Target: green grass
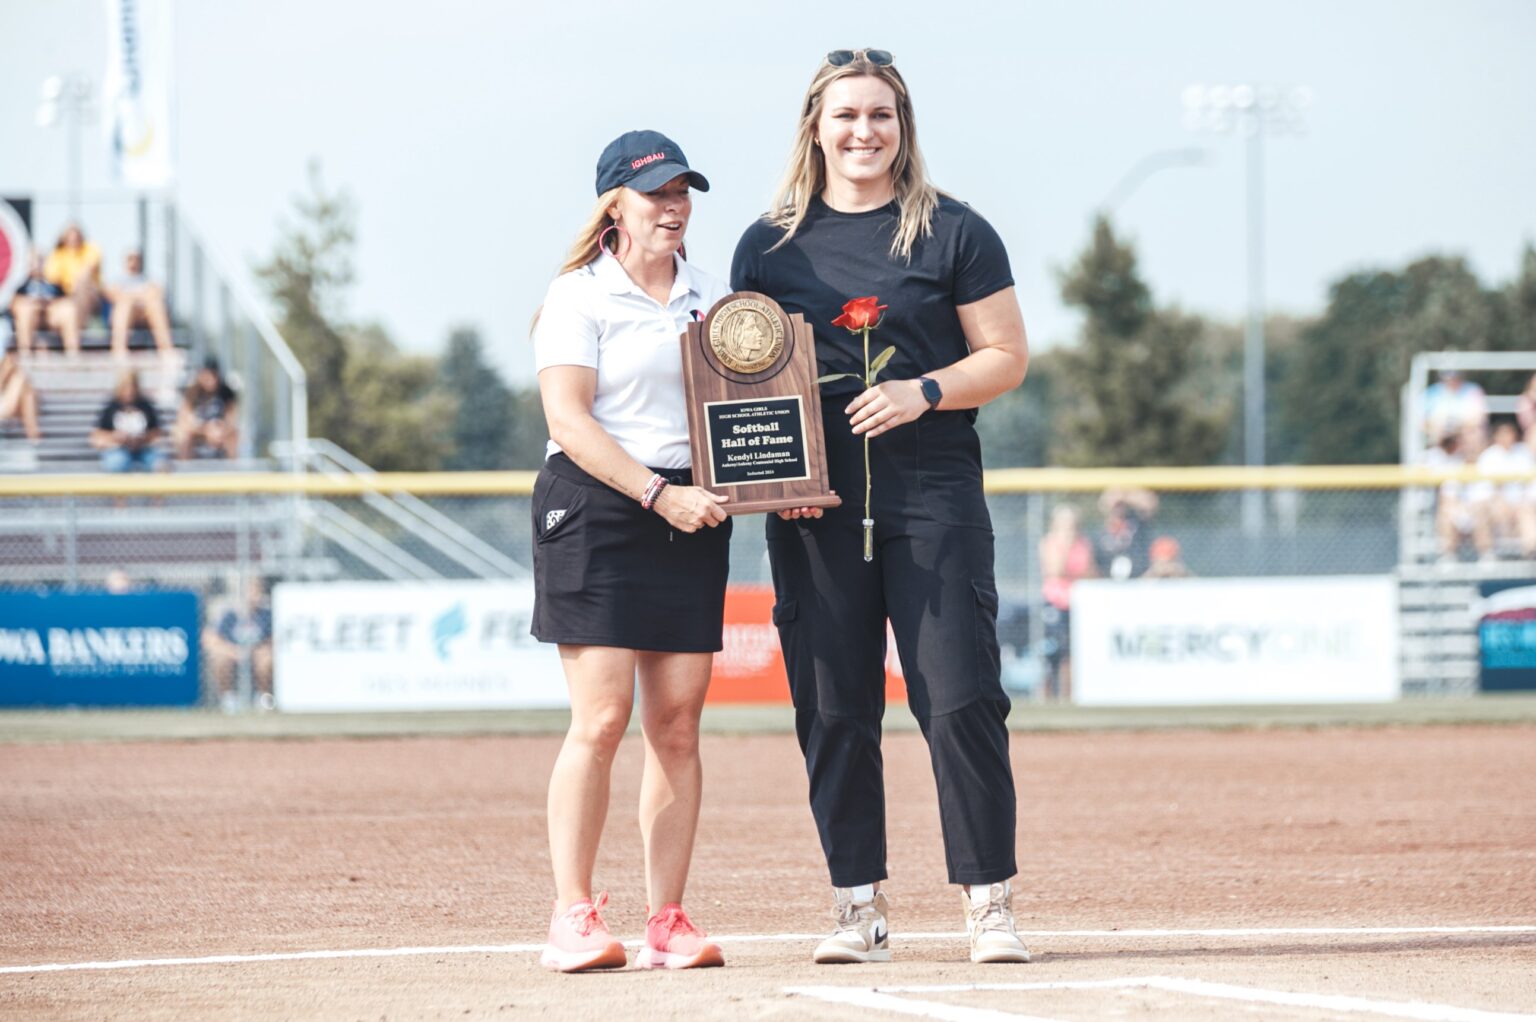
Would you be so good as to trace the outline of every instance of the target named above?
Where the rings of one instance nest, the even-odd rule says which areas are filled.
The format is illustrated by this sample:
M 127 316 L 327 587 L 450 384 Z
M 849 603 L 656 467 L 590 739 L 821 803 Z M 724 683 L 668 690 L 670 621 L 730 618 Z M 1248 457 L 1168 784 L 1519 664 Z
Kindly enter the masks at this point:
M 225 713 L 206 710 L 38 710 L 0 712 L 0 744 L 19 744 L 112 741 L 357 738 L 448 735 L 528 735 L 564 733 L 569 715 L 561 710 L 329 714 Z M 1536 694 L 1521 693 L 1457 698 L 1416 698 L 1388 704 L 1285 706 L 1088 708 L 1016 702 L 1009 723 L 1015 732 L 1356 727 L 1536 723 Z M 718 734 L 791 733 L 794 715 L 788 706 L 718 706 L 705 709 L 704 730 Z M 903 704 L 888 709 L 885 726 L 888 731 L 913 731 L 917 725 Z

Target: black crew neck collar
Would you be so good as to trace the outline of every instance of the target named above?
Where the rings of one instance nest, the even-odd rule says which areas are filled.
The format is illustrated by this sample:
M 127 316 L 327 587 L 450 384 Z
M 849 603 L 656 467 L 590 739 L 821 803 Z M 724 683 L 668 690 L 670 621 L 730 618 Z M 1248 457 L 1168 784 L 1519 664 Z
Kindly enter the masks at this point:
M 868 210 L 856 212 L 848 212 L 840 211 L 832 207 L 818 194 L 812 198 L 812 208 L 816 210 L 823 215 L 845 219 L 865 219 L 885 215 L 899 213 L 899 202 L 894 197 L 888 204 Z

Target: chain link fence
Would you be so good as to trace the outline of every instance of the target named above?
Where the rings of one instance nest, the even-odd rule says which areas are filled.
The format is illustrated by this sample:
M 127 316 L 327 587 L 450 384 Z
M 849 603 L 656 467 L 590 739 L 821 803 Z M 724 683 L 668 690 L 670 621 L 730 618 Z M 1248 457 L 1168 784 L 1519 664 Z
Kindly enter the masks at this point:
M 251 647 L 265 641 L 241 614 L 255 584 L 267 588 L 280 581 L 513 577 L 531 573 L 530 473 L 331 478 L 269 474 L 210 478 L 0 477 L 0 590 L 191 589 L 202 597 L 205 646 L 217 646 L 220 632 L 241 647 L 234 667 L 220 666 L 231 657 L 204 656 L 206 701 L 240 706 L 261 701 L 267 664 L 254 662 Z M 1210 578 L 1285 576 L 1393 575 L 1401 585 L 1405 691 L 1411 694 L 1463 693 L 1475 687 L 1475 624 L 1466 616 L 1479 579 L 1536 576 L 1536 564 L 1513 556 L 1477 560 L 1469 549 L 1447 557 L 1433 539 L 1434 485 L 1404 475 L 1410 486 L 1383 485 L 1409 470 L 1385 468 L 1359 485 L 1342 485 L 1337 475 L 1306 485 L 1269 485 L 1259 490 L 1146 473 L 1004 472 L 989 479 L 1007 682 L 1021 696 L 1047 698 L 1056 640 L 1050 578 L 1042 563 L 1055 528 L 1080 550 L 1072 578 L 1182 575 Z M 737 520 L 732 546 L 733 583 L 770 582 L 761 515 Z M 1256 522 L 1250 512 L 1256 499 L 1263 510 Z

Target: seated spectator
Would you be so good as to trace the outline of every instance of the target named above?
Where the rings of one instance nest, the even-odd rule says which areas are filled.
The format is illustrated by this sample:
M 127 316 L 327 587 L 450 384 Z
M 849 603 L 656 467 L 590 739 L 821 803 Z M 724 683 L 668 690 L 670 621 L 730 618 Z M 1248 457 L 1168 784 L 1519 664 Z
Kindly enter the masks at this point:
M 1079 529 L 1077 511 L 1069 505 L 1058 505 L 1053 511 L 1049 529 L 1039 542 L 1039 560 L 1042 577 L 1043 615 L 1048 673 L 1045 696 L 1053 698 L 1069 698 L 1071 691 L 1070 604 L 1072 586 L 1078 580 L 1098 575 L 1092 543 Z
M 46 260 L 44 270 L 47 280 L 62 290 L 76 304 L 79 322 L 83 327 L 101 307 L 100 249 L 93 243 L 86 241 L 80 226 L 71 223 L 65 229 L 55 247 Z
M 203 649 L 220 704 L 226 709 L 234 709 L 238 703 L 234 684 L 238 667 L 242 660 L 249 659 L 252 684 L 260 706 L 270 709 L 273 705 L 272 670 L 272 612 L 264 581 L 260 576 L 252 576 L 240 598 L 228 605 L 207 623 L 202 636 Z
M 1533 425 L 1536 426 L 1536 374 L 1534 372 L 1517 398 L 1516 413 L 1517 420 L 1522 434 L 1529 439 Z
M 165 471 L 169 469 L 169 459 L 164 451 L 154 445 L 161 435 L 159 416 L 153 404 L 142 394 L 136 373 L 127 369 L 120 374 L 112 398 L 103 408 L 91 437 L 91 444 L 101 452 L 101 463 L 104 471 L 123 472 L 136 470 Z
M 1459 561 L 1462 544 L 1469 539 L 1479 556 L 1492 557 L 1492 537 L 1487 520 L 1476 515 L 1467 497 L 1468 484 L 1455 480 L 1448 480 L 1440 484 L 1437 494 L 1435 514 L 1435 528 L 1439 546 L 1439 557 L 1444 564 Z M 1447 434 L 1439 443 L 1426 451 L 1424 463 L 1433 468 L 1458 469 L 1467 464 L 1468 444 L 1479 444 L 1480 431 L 1475 426 L 1466 430 Z
M 12 418 L 19 419 L 29 441 L 35 444 L 41 439 L 37 395 L 30 379 L 14 353 L 6 352 L 0 359 L 0 423 Z
M 182 459 L 205 456 L 233 458 L 237 456 L 239 440 L 238 419 L 238 396 L 222 377 L 218 359 L 209 355 L 183 395 L 174 430 L 174 440 L 177 456 Z
M 1511 544 L 1521 537 L 1522 529 L 1520 520 L 1529 480 L 1511 481 L 1479 480 L 1468 487 L 1468 498 L 1475 516 L 1485 519 L 1494 537 L 1495 551 L 1500 540 Z M 1479 471 L 1492 474 L 1517 472 L 1529 474 L 1536 465 L 1529 447 L 1519 441 L 1519 435 L 1514 422 L 1500 421 L 1494 429 L 1492 443 L 1478 456 L 1476 464 Z M 1524 554 L 1529 557 L 1536 549 L 1526 549 Z
M 1104 525 L 1098 544 L 1098 559 L 1101 572 L 1109 578 L 1124 580 L 1143 575 L 1150 564 L 1151 520 L 1158 507 L 1158 497 L 1150 491 L 1138 488 L 1109 488 L 1101 496 L 1098 506 L 1105 516 Z
M 147 326 L 153 336 L 157 350 L 164 357 L 174 352 L 167 308 L 162 289 L 144 275 L 143 255 L 137 250 L 130 250 L 125 257 L 125 272 L 104 289 L 107 300 L 111 303 L 110 350 L 113 357 L 124 358 L 127 354 L 130 329 L 136 326 Z
M 1464 379 L 1460 370 L 1448 369 L 1439 372 L 1439 381 L 1426 389 L 1424 402 L 1425 416 L 1424 430 L 1429 443 L 1435 443 L 1449 433 L 1457 432 L 1469 425 L 1475 425 L 1485 431 L 1487 427 L 1488 415 L 1486 396 L 1481 386 Z
M 1181 548 L 1178 540 L 1173 537 L 1164 535 L 1156 538 L 1151 542 L 1149 549 L 1150 564 L 1142 578 L 1188 578 L 1193 574 L 1181 560 Z
M 63 290 L 46 278 L 43 258 L 35 252 L 30 259 L 30 273 L 16 291 L 11 303 L 17 350 L 22 358 L 30 357 L 36 332 L 43 327 L 59 333 L 66 353 L 71 357 L 78 357 L 82 324 L 76 304 L 64 295 Z

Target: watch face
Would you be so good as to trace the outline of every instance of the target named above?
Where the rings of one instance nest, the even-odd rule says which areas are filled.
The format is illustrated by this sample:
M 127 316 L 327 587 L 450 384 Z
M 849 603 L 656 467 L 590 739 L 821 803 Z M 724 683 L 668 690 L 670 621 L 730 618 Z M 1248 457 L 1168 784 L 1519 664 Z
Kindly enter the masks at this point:
M 922 378 L 920 382 L 923 395 L 931 407 L 936 406 L 942 398 L 942 392 L 940 387 L 936 381 L 929 378 Z

